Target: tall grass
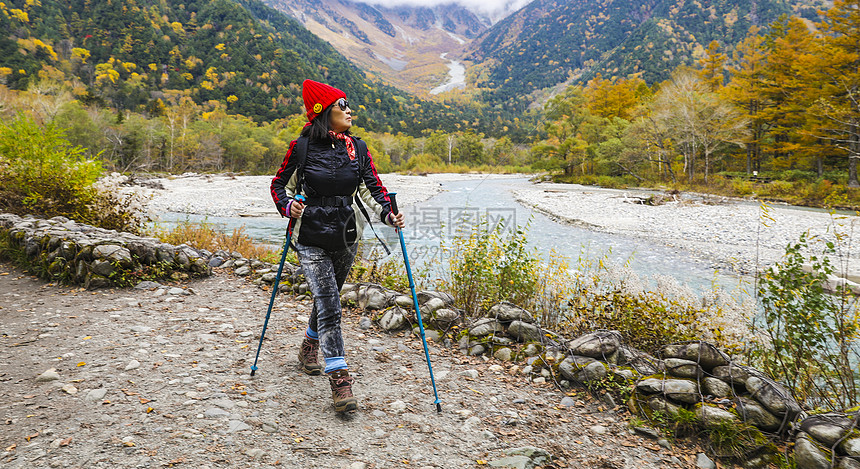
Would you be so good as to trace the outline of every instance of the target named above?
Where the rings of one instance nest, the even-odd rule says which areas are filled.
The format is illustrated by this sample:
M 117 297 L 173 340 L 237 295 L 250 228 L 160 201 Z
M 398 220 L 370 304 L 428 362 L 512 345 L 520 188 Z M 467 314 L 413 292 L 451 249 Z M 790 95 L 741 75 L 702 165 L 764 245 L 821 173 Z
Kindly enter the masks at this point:
M 221 231 L 212 223 L 193 223 L 186 220 L 171 228 L 156 225 L 150 229 L 148 234 L 159 239 L 163 242 L 176 245 L 183 243 L 198 249 L 205 249 L 211 252 L 222 250 L 232 253 L 237 252 L 244 258 L 262 260 L 268 262 L 275 263 L 280 261 L 280 251 L 264 245 L 257 243 L 245 233 L 245 226 L 234 228 L 230 234 Z M 292 259 L 294 262 L 296 256 L 292 255 Z

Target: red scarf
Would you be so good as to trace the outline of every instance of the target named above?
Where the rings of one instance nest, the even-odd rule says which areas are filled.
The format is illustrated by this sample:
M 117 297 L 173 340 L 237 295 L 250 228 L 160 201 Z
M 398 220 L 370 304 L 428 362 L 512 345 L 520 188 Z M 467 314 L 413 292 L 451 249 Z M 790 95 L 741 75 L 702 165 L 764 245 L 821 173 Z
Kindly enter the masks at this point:
M 350 160 L 354 160 L 356 156 L 356 152 L 353 141 L 351 138 L 343 133 L 337 133 L 333 131 L 329 131 L 330 138 L 344 141 L 346 146 L 348 155 Z

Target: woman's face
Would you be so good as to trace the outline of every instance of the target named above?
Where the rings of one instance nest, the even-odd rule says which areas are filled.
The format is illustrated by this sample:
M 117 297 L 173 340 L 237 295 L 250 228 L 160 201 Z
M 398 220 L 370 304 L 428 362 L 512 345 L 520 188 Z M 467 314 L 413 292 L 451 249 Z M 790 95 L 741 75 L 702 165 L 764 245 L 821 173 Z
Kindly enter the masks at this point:
M 352 125 L 352 121 L 351 110 L 346 99 L 341 97 L 332 107 L 332 110 L 330 114 L 330 127 L 334 132 L 341 133 L 349 129 Z

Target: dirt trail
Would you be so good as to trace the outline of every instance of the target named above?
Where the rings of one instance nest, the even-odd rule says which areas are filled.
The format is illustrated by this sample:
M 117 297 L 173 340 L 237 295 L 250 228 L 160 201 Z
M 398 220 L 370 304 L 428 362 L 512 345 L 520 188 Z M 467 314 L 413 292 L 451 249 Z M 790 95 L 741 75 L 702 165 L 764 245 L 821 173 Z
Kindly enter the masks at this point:
M 420 340 L 405 333 L 391 336 L 374 329 L 361 330 L 357 313 L 345 312 L 344 329 L 348 362 L 356 379 L 354 390 L 359 399 L 359 411 L 344 418 L 333 413 L 327 379 L 299 373 L 295 356 L 311 303 L 279 295 L 255 377 L 248 376 L 270 293 L 222 271 L 209 278 L 156 290 L 106 290 L 94 292 L 46 284 L 4 263 L 0 268 L 0 466 L 12 468 L 70 467 L 75 468 L 223 467 L 368 468 L 447 468 L 480 467 L 508 456 L 504 451 L 525 446 L 541 447 L 557 459 L 547 467 L 594 467 L 621 468 L 694 467 L 695 448 L 678 446 L 670 450 L 631 432 L 623 416 L 603 408 L 583 391 L 577 391 L 572 406 L 561 405 L 563 394 L 548 384 L 534 384 L 512 371 L 513 364 L 462 356 L 459 351 L 433 346 L 430 351 L 443 411 L 437 415 Z M 60 379 L 40 381 L 36 378 L 53 367 Z

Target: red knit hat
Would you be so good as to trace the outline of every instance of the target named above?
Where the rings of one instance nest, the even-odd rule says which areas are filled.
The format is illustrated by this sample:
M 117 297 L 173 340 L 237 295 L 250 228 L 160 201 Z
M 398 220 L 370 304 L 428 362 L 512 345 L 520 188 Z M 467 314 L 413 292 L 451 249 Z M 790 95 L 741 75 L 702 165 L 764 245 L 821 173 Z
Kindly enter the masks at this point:
M 309 123 L 320 114 L 325 109 L 340 98 L 346 98 L 345 93 L 341 90 L 325 84 L 310 80 L 303 81 L 303 98 Z

